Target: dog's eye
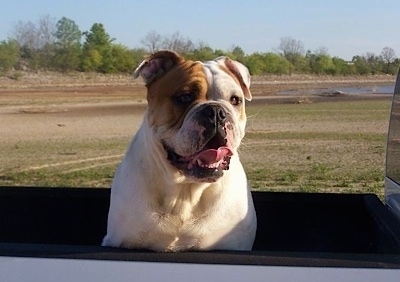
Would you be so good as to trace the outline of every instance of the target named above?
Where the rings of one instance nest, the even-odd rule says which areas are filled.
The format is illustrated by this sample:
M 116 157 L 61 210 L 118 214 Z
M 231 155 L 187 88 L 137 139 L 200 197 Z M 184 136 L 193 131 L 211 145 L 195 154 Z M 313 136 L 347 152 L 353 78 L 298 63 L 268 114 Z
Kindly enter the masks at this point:
M 185 93 L 181 93 L 175 96 L 174 97 L 173 99 L 175 103 L 180 104 L 187 104 L 193 102 L 195 98 L 195 95 L 193 93 L 189 92 L 183 92 Z
M 230 103 L 235 106 L 237 106 L 241 104 L 243 102 L 241 98 L 235 95 L 233 95 L 230 99 Z

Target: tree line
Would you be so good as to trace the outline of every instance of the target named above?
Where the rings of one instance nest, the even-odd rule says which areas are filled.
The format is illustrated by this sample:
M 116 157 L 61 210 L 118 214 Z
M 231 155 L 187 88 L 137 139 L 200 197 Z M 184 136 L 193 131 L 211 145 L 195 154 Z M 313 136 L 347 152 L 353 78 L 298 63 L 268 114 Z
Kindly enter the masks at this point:
M 43 16 L 36 23 L 20 21 L 16 24 L 10 38 L 0 42 L 0 73 L 5 73 L 10 70 L 54 70 L 64 72 L 78 71 L 108 73 L 130 73 L 146 54 L 162 49 L 167 49 L 177 51 L 188 59 L 199 60 L 210 60 L 223 55 L 228 56 L 245 64 L 253 75 L 274 74 L 278 75 L 298 73 L 341 75 L 395 74 L 400 66 L 400 59 L 396 57 L 395 51 L 389 47 L 384 47 L 380 54 L 369 53 L 354 56 L 350 62 L 338 57 L 330 56 L 327 48 L 321 47 L 314 51 L 304 49 L 304 45 L 301 41 L 290 37 L 283 37 L 274 52 L 259 52 L 246 54 L 240 46 L 233 46 L 228 50 L 214 49 L 202 42 L 196 44 L 189 38 L 183 36 L 178 32 L 168 35 L 161 35 L 155 31 L 150 31 L 141 41 L 142 47 L 132 49 L 116 42 L 106 31 L 102 23 L 94 23 L 88 31 L 81 31 L 76 23 L 71 19 L 64 17 L 57 21 L 49 16 Z

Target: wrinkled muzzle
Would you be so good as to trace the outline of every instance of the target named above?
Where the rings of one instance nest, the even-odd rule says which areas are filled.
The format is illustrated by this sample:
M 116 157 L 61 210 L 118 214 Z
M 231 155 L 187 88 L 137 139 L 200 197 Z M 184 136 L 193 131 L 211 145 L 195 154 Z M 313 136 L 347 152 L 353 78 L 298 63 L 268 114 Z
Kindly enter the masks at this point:
M 234 152 L 231 139 L 234 138 L 232 123 L 232 117 L 222 105 L 215 103 L 206 103 L 199 106 L 190 118 L 190 122 L 184 122 L 181 129 L 184 133 L 182 139 L 173 147 L 164 142 L 164 147 L 167 153 L 167 157 L 170 163 L 187 176 L 197 179 L 204 182 L 214 182 L 223 175 L 223 171 L 229 169 L 230 160 Z M 177 153 L 183 150 L 177 146 L 183 146 L 190 143 L 191 150 L 186 150 L 184 154 L 181 155 Z

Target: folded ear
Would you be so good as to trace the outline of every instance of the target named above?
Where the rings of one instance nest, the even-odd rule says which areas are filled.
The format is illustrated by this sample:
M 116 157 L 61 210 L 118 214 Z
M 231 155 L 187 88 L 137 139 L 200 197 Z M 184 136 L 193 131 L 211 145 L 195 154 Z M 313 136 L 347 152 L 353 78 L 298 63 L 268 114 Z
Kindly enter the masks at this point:
M 158 51 L 147 58 L 140 63 L 133 73 L 133 77 L 136 78 L 140 75 L 143 79 L 146 85 L 148 85 L 156 79 L 164 74 L 173 67 L 184 60 L 183 58 L 176 53 L 171 51 Z
M 252 96 L 250 90 L 250 75 L 249 71 L 246 66 L 225 56 L 217 57 L 214 61 L 226 67 L 238 80 L 243 91 L 245 98 L 250 101 L 252 100 Z

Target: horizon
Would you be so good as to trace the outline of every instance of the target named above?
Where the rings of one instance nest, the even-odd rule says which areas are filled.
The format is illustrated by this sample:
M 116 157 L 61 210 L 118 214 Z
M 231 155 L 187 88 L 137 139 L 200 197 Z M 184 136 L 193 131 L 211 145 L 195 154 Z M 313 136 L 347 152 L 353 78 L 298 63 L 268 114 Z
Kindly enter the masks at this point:
M 338 57 L 349 61 L 355 56 L 370 53 L 379 55 L 384 47 L 389 47 L 396 51 L 396 58 L 400 53 L 400 35 L 395 29 L 397 13 L 400 9 L 400 1 L 395 0 L 379 1 L 372 0 L 351 2 L 342 0 L 322 2 L 307 0 L 300 3 L 292 0 L 271 1 L 267 4 L 260 0 L 248 0 L 244 5 L 242 1 L 232 0 L 208 1 L 204 2 L 171 0 L 167 2 L 155 3 L 144 3 L 136 1 L 122 0 L 117 2 L 86 0 L 77 4 L 70 0 L 54 3 L 49 0 L 36 0 L 34 6 L 30 0 L 16 0 L 11 2 L 3 3 L 0 13 L 0 42 L 12 37 L 13 28 L 20 22 L 37 22 L 39 18 L 47 15 L 57 21 L 64 17 L 71 19 L 78 25 L 81 31 L 88 31 L 95 22 L 103 24 L 107 33 L 119 43 L 131 48 L 145 48 L 141 41 L 149 32 L 154 31 L 163 36 L 169 36 L 176 32 L 197 44 L 202 42 L 214 49 L 229 50 L 234 46 L 239 46 L 246 54 L 270 52 L 276 52 L 281 38 L 290 37 L 303 43 L 305 51 L 309 50 L 313 52 L 323 46 L 331 57 Z M 9 13 L 16 10 L 20 13 Z

